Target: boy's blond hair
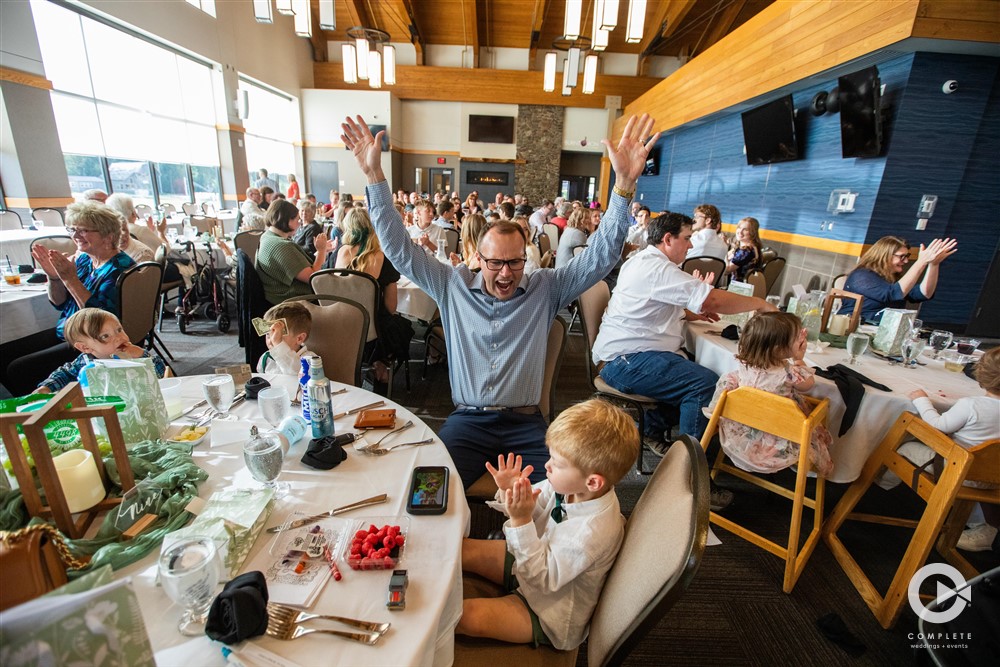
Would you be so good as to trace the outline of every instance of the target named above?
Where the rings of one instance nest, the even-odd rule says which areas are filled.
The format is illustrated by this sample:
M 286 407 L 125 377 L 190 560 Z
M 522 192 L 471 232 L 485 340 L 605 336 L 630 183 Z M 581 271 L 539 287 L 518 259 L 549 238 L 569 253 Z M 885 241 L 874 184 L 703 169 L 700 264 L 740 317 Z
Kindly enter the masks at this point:
M 987 351 L 975 366 L 974 374 L 981 387 L 991 394 L 1000 394 L 1000 346 Z
M 608 402 L 597 399 L 592 399 L 567 408 L 550 425 L 546 434 L 546 445 L 566 458 L 585 475 L 597 473 L 603 476 L 608 485 L 613 485 L 622 479 L 636 460 L 639 453 L 640 441 L 638 431 L 633 420 L 624 411 Z
M 83 338 L 98 339 L 105 324 L 110 320 L 119 321 L 113 313 L 97 308 L 83 308 L 70 316 L 64 326 L 64 337 L 67 343 L 72 346 L 82 341 Z
M 289 303 L 280 303 L 274 306 L 265 313 L 264 319 L 272 321 L 280 319 L 284 319 L 287 325 L 288 333 L 292 335 L 296 335 L 304 333 L 308 337 L 311 331 L 311 315 L 308 309 L 300 303 L 294 302 Z

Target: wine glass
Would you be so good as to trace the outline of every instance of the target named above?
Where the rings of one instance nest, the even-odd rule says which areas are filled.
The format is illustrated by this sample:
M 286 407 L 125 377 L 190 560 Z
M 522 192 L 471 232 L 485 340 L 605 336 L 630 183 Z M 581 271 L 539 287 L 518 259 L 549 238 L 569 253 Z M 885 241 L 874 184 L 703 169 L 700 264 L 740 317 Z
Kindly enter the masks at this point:
M 937 359 L 941 352 L 949 347 L 953 339 L 953 335 L 951 332 L 940 330 L 934 330 L 929 337 L 929 345 L 934 349 L 933 359 Z
M 290 398 L 287 390 L 283 387 L 271 386 L 259 392 L 257 400 L 263 417 L 273 428 L 278 428 L 281 423 L 290 413 Z
M 910 333 L 911 337 L 919 337 L 923 325 L 923 321 L 920 319 L 914 319 L 911 326 Z
M 253 478 L 273 490 L 275 498 L 280 498 L 287 494 L 289 488 L 287 483 L 276 482 L 281 472 L 284 455 L 280 439 L 274 435 L 264 433 L 250 438 L 244 446 L 244 457 L 245 463 Z
M 927 344 L 923 339 L 915 337 L 908 337 L 903 341 L 901 349 L 904 365 L 907 368 L 914 368 L 916 360 Z
M 971 338 L 961 338 L 956 341 L 956 347 L 957 351 L 960 355 L 969 356 L 973 354 L 980 344 L 979 340 Z
M 207 615 L 214 597 L 214 591 L 220 577 L 220 566 L 214 541 L 206 536 L 180 540 L 166 548 L 160 556 L 158 564 L 160 581 L 165 592 L 172 601 L 182 606 L 184 610 L 178 629 L 184 636 L 195 636 L 204 635 Z
M 850 356 L 848 363 L 852 365 L 860 365 L 858 358 L 864 354 L 868 347 L 870 340 L 868 335 L 860 333 L 852 333 L 848 335 L 847 344 L 847 350 Z
M 235 386 L 232 376 L 227 374 L 212 376 L 205 380 L 202 385 L 204 395 L 209 405 L 219 413 L 214 419 L 224 421 L 232 421 L 237 419 L 229 414 L 229 410 L 235 398 Z

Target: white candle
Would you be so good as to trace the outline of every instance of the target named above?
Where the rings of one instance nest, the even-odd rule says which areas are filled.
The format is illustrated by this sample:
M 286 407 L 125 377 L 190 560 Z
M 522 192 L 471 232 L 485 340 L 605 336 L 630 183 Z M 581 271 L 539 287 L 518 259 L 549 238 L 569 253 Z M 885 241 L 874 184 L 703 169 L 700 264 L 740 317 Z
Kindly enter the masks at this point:
M 104 499 L 106 492 L 100 477 L 96 463 L 88 450 L 82 449 L 75 449 L 54 457 L 53 462 L 71 514 L 89 509 Z
M 836 314 L 831 317 L 828 328 L 828 332 L 833 335 L 840 336 L 846 335 L 850 321 L 850 317 L 848 315 Z

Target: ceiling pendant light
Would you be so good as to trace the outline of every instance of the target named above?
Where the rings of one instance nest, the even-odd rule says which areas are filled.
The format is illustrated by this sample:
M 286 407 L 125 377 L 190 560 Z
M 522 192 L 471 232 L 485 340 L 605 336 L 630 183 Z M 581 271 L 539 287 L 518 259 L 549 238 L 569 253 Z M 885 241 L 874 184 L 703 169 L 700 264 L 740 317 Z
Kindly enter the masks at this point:
M 619 0 L 598 0 L 602 6 L 600 14 L 599 13 L 600 27 L 603 30 L 610 31 L 614 30 L 617 25 L 619 10 Z M 595 13 L 595 17 L 599 16 Z
M 357 56 L 357 75 L 359 80 L 367 80 L 369 75 L 368 72 L 368 55 L 369 49 L 367 39 L 363 37 L 355 39 L 355 45 Z
M 255 20 L 259 23 L 269 24 L 273 23 L 273 18 L 271 4 L 271 0 L 253 0 L 253 4 Z
M 565 14 L 564 33 L 565 37 L 570 40 L 576 40 L 579 36 L 582 17 L 582 6 L 583 0 L 566 0 Z
M 545 54 L 543 80 L 543 88 L 544 92 L 553 92 L 555 88 L 555 84 L 557 63 L 557 55 L 554 51 Z
M 592 94 L 595 92 L 598 58 L 596 55 L 588 55 L 585 59 L 582 94 Z
M 396 56 L 395 47 L 391 45 L 386 45 L 383 49 L 384 73 L 384 81 L 386 85 L 396 85 Z
M 292 15 L 295 13 L 293 8 L 293 4 L 292 0 L 276 0 L 275 5 L 278 12 L 285 15 Z
M 628 18 L 627 22 L 625 40 L 628 43 L 638 43 L 642 41 L 646 8 L 646 0 L 629 0 Z
M 598 10 L 603 4 L 604 0 L 597 0 L 593 22 L 591 45 L 591 50 L 599 52 L 603 51 L 608 47 L 610 31 L 600 28 L 600 19 L 601 15 Z
M 568 84 L 570 74 L 569 69 L 569 63 L 568 58 L 564 60 L 563 72 L 562 96 L 570 96 L 572 93 L 572 88 Z
M 374 89 L 380 89 L 382 86 L 382 69 L 381 54 L 376 50 L 368 51 L 368 64 L 369 86 Z
M 336 30 L 335 0 L 319 0 L 319 25 L 322 30 Z
M 581 49 L 577 47 L 571 47 L 568 51 L 567 61 L 569 76 L 568 81 L 565 85 L 572 88 L 578 85 L 579 66 L 580 64 Z
M 295 0 L 293 5 L 295 9 L 294 20 L 294 30 L 297 36 L 312 38 L 311 4 L 309 0 Z
M 344 82 L 348 84 L 356 84 L 358 81 L 357 71 L 356 50 L 354 44 L 342 44 L 343 74 Z

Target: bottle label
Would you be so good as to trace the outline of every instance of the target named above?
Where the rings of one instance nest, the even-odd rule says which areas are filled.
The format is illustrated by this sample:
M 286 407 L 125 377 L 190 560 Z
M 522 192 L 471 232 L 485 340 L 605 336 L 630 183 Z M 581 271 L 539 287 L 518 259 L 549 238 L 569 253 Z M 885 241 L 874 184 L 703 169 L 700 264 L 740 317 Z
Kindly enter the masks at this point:
M 308 392 L 310 396 L 310 417 L 313 438 L 320 438 L 334 435 L 332 413 L 332 407 L 327 384 L 310 384 Z

